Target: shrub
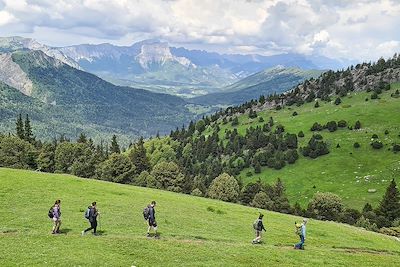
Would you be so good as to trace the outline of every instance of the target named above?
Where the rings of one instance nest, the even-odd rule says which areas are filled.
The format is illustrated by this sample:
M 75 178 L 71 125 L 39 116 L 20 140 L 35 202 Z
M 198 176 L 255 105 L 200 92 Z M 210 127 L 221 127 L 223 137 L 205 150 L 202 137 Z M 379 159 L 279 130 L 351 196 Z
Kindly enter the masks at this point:
M 370 98 L 373 99 L 378 99 L 378 95 L 377 92 L 373 92 Z
M 334 104 L 337 105 L 341 104 L 342 102 L 340 98 L 338 98 L 340 97 L 336 98 Z
M 298 114 L 295 110 L 292 114 L 292 116 L 297 116 Z
M 343 210 L 343 205 L 342 200 L 338 195 L 331 193 L 327 192 L 329 193 L 316 193 L 311 201 L 309 205 L 311 210 L 312 210 L 315 215 L 317 219 L 328 220 L 337 220 L 338 216 L 338 214 L 342 212 Z
M 347 127 L 347 122 L 344 120 L 340 120 L 339 122 L 338 120 L 337 126 L 341 128 Z
M 386 135 L 390 134 L 388 133 L 390 132 L 386 129 L 384 133 Z
M 398 144 L 393 144 L 393 152 L 397 153 L 398 152 L 400 151 L 400 145 Z
M 208 195 L 210 198 L 217 199 L 225 201 L 230 201 L 232 202 L 237 200 L 239 193 L 239 186 L 237 180 L 232 176 L 226 173 L 223 173 L 214 179 L 211 184 L 209 188 Z
M 355 148 L 360 148 L 360 144 L 357 142 L 355 142 L 353 146 Z
M 191 195 L 201 197 L 203 196 L 203 194 L 200 189 L 196 188 L 192 190 Z
M 321 131 L 323 130 L 323 126 L 317 122 L 315 122 L 311 128 L 311 131 Z
M 302 137 L 301 138 L 305 136 L 303 132 L 304 131 L 300 131 L 298 134 L 298 137 Z
M 371 138 L 374 139 L 378 139 L 378 138 L 377 134 L 373 134 Z
M 361 129 L 361 122 L 358 120 L 357 120 L 353 128 L 355 130 Z
M 377 231 L 378 229 L 376 223 L 371 223 L 371 221 L 367 218 L 363 217 L 365 216 L 363 214 L 357 221 L 355 225 L 355 226 L 364 228 L 365 229 L 371 231 Z
M 374 140 L 371 144 L 371 146 L 375 149 L 381 149 L 383 146 L 382 142 L 378 140 Z
M 255 195 L 251 203 L 251 206 L 258 208 L 271 210 L 273 207 L 274 203 L 266 193 L 261 191 Z
M 337 130 L 337 123 L 334 121 L 330 121 L 326 124 L 326 128 L 331 132 L 333 132 Z
M 263 117 L 259 117 L 258 121 L 261 123 L 264 122 L 264 121 Z
M 320 107 L 319 102 L 317 100 L 314 106 L 316 108 Z

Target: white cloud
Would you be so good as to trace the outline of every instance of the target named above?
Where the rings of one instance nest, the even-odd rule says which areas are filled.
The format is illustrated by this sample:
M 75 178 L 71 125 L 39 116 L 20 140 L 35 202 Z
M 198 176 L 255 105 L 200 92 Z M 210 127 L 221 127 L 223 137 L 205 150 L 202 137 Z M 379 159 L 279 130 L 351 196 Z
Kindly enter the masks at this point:
M 382 55 L 392 54 L 399 50 L 400 32 L 400 0 L 362 0 L 358 1 L 336 0 L 329 1 L 317 0 L 188 0 L 72 0 L 0 0 L 0 36 L 20 35 L 34 38 L 51 45 L 69 45 L 83 42 L 88 43 L 111 42 L 115 44 L 126 45 L 147 38 L 160 38 L 168 41 L 175 45 L 240 53 L 255 52 L 265 54 L 288 52 L 325 55 L 330 57 L 363 60 L 375 59 Z

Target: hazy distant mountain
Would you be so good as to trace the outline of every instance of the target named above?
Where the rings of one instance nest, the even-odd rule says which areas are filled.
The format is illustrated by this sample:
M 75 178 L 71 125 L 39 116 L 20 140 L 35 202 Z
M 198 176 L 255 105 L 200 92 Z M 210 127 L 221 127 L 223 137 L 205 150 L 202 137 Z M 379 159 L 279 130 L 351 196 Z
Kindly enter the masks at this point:
M 23 49 L 41 50 L 46 54 L 59 60 L 73 67 L 87 71 L 115 84 L 140 88 L 187 97 L 197 96 L 220 92 L 222 88 L 237 81 L 267 68 L 271 68 L 279 65 L 287 68 L 294 67 L 302 69 L 337 69 L 348 65 L 350 63 L 319 56 L 308 56 L 297 54 L 284 54 L 271 56 L 228 54 L 223 54 L 198 50 L 189 50 L 182 47 L 178 48 L 169 46 L 168 43 L 157 40 L 147 40 L 136 43 L 130 46 L 117 46 L 109 44 L 102 44 L 94 45 L 86 44 L 63 47 L 50 47 L 39 43 L 32 39 L 17 37 L 0 38 L 0 52 L 7 52 Z
M 297 68 L 286 68 L 282 66 L 278 66 L 273 68 L 267 69 L 249 76 L 235 83 L 220 89 L 223 91 L 218 93 L 213 93 L 203 96 L 196 97 L 189 100 L 191 102 L 196 104 L 213 106 L 218 105 L 230 106 L 231 105 L 238 105 L 252 99 L 257 99 L 261 95 L 266 95 L 274 93 L 280 93 L 288 90 L 307 79 L 313 77 L 317 77 L 324 71 L 320 70 L 304 70 Z
M 9 130 L 13 130 L 15 123 L 15 119 L 18 113 L 29 113 L 32 117 L 34 124 L 43 129 L 38 135 L 42 137 L 50 137 L 64 133 L 73 138 L 81 132 L 86 132 L 93 138 L 109 137 L 111 133 L 116 133 L 127 138 L 142 135 L 154 135 L 158 132 L 167 133 L 176 127 L 188 122 L 194 116 L 184 107 L 187 103 L 182 99 L 175 96 L 150 92 L 145 90 L 116 86 L 99 78 L 92 74 L 74 68 L 40 51 L 28 50 L 22 50 L 9 53 L 0 53 L 0 93 L 2 97 L 0 101 L 0 108 L 1 114 L 0 127 Z

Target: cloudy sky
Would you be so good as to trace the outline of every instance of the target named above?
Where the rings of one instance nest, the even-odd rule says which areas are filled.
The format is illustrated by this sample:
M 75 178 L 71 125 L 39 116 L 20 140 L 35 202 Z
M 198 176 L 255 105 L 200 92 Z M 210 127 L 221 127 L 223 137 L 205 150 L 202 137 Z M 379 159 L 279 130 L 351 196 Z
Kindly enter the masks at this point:
M 107 42 L 119 45 L 129 45 L 137 41 L 150 38 L 157 38 L 167 41 L 173 45 L 229 53 L 256 53 L 268 55 L 289 52 L 323 55 L 333 58 L 342 58 L 358 60 L 373 60 L 382 56 L 386 57 L 400 51 L 400 0 L 247 0 L 58 0 L 0 0 L 0 36 L 11 36 L 16 35 L 34 38 L 48 45 L 61 46 L 84 43 L 102 43 Z

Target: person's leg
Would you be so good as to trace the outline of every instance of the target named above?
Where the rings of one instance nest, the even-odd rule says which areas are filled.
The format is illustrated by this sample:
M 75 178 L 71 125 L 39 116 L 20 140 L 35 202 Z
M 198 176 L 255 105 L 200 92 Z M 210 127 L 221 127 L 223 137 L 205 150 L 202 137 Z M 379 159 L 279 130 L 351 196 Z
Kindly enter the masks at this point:
M 158 230 L 157 226 L 153 226 L 153 228 L 155 232 L 155 237 L 158 238 L 157 228 Z
M 93 230 L 93 234 L 96 234 L 97 230 L 97 220 L 94 220 L 93 223 L 92 227 L 94 231 Z
M 60 233 L 61 220 L 59 218 L 57 221 L 56 229 L 56 233 Z
M 56 233 L 57 225 L 57 221 L 54 217 L 53 219 L 53 224 L 52 233 L 55 234 Z
M 257 243 L 260 243 L 262 236 L 262 231 L 258 231 L 258 235 L 256 239 Z
M 90 222 L 90 227 L 84 230 L 84 234 L 85 233 L 93 229 L 93 222 Z
M 304 244 L 305 240 L 303 235 L 300 236 L 301 240 L 300 243 L 301 243 L 299 247 L 300 249 L 304 249 Z

